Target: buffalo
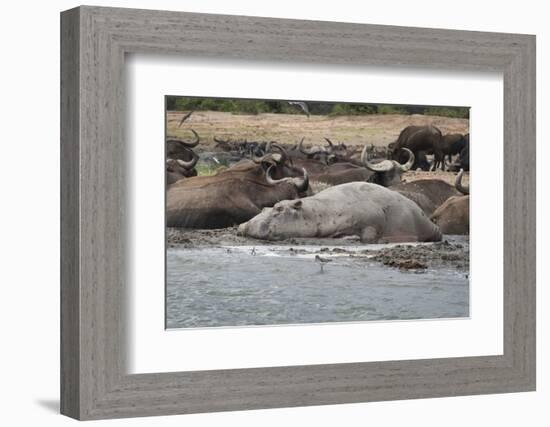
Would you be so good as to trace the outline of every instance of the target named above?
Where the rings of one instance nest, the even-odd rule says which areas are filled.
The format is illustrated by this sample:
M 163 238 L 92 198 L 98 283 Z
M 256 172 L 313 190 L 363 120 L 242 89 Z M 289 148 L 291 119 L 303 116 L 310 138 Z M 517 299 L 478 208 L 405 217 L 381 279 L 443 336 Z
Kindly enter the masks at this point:
M 453 154 L 458 154 L 458 155 L 454 162 L 450 162 L 450 163 L 446 165 L 448 170 L 453 171 L 459 171 L 461 168 L 465 171 L 469 171 L 469 134 L 465 134 L 460 141 L 456 144 L 454 148 L 451 148 Z M 451 161 L 451 156 L 449 156 L 449 160 Z
M 328 145 L 316 145 L 307 149 L 303 145 L 305 138 L 302 138 L 296 147 L 291 152 L 291 157 L 299 159 L 311 159 L 319 161 L 325 164 L 336 162 L 336 156 L 335 152 L 341 152 L 346 150 L 346 147 L 343 143 L 336 146 L 328 139 L 326 139 Z
M 462 169 L 457 176 L 455 183 L 456 189 L 465 195 L 455 196 L 451 197 L 437 209 L 431 216 L 431 220 L 440 227 L 441 231 L 446 234 L 469 234 L 469 187 L 462 186 L 462 177 L 464 172 Z
M 195 166 L 198 160 L 198 155 L 194 159 L 188 162 L 178 159 L 170 159 L 170 158 L 166 160 L 166 181 L 167 185 L 171 185 L 176 182 L 184 178 L 189 177 L 193 177 L 197 175 L 197 170 L 196 172 Z
M 332 187 L 322 191 L 315 195 L 298 200 L 288 200 L 277 203 L 274 207 L 265 209 L 261 213 L 245 223 L 240 225 L 238 230 L 240 234 L 267 240 L 280 240 L 296 237 L 335 237 L 357 235 L 363 243 L 427 241 L 441 241 L 441 233 L 439 229 L 415 203 L 398 193 L 378 185 L 362 182 L 353 182 Z
M 405 172 L 409 170 L 414 162 L 414 154 L 409 150 L 405 148 L 403 149 L 407 155 L 406 163 L 402 164 L 392 160 L 369 160 L 367 154 L 367 145 L 365 145 L 361 153 L 361 166 L 348 162 L 338 162 L 327 164 L 320 160 L 305 158 L 290 157 L 294 165 L 306 169 L 311 180 L 325 183 L 331 185 L 337 185 L 350 182 L 361 181 L 366 181 L 385 186 L 389 186 L 401 182 L 401 175 Z
M 354 165 L 354 164 L 341 162 L 328 165 L 318 160 L 310 159 L 293 159 L 293 164 L 306 170 L 307 170 L 309 176 L 312 181 L 322 182 L 331 185 L 336 185 L 349 182 L 358 181 L 366 181 L 373 173 L 362 167 Z
M 240 157 L 250 157 L 254 155 L 261 156 L 269 151 L 269 145 L 275 141 L 248 141 L 247 139 L 241 140 L 236 140 L 224 139 L 216 136 L 212 139 L 216 142 L 216 148 L 226 152 L 234 153 Z
M 370 174 L 362 168 L 345 162 L 341 162 L 335 163 L 327 161 L 327 156 L 334 144 L 330 145 L 328 149 L 324 147 L 314 147 L 307 150 L 303 148 L 303 138 L 299 144 L 287 151 L 278 144 L 269 144 L 266 150 L 271 153 L 272 148 L 276 148 L 289 162 L 295 166 L 306 169 L 311 180 L 319 181 L 335 185 L 340 183 L 358 180 L 365 180 Z
M 173 138 L 166 139 L 166 181 L 168 185 L 170 185 L 185 177 L 192 177 L 197 175 L 195 167 L 199 157 L 192 149 L 198 145 L 200 141 L 199 135 L 193 130 L 190 131 L 194 134 L 194 140 L 189 142 L 184 140 Z
M 417 203 L 422 210 L 429 216 L 450 197 L 460 195 L 460 194 L 455 187 L 440 179 L 422 179 L 414 181 L 390 186 L 389 188 L 399 193 Z
M 372 161 L 368 160 L 366 155 L 367 147 L 365 144 L 361 156 L 361 160 L 365 168 L 371 173 L 367 180 L 369 182 L 381 185 L 382 186 L 387 187 L 401 183 L 401 175 L 405 172 L 409 171 L 415 162 L 415 154 L 409 149 L 403 146 L 402 151 L 408 156 L 407 160 L 403 164 L 394 160 L 383 159 L 385 160 Z
M 260 213 L 263 208 L 272 206 L 279 201 L 297 198 L 307 194 L 309 181 L 307 172 L 285 164 L 279 152 L 263 156 L 257 163 L 247 159 L 213 176 L 204 176 L 181 180 L 168 188 L 166 199 L 166 226 L 171 227 L 178 227 L 207 229 L 222 228 L 242 223 Z
M 439 165 L 444 171 L 444 154 L 442 148 L 442 133 L 438 128 L 432 125 L 424 126 L 409 126 L 402 130 L 396 141 L 388 146 L 390 151 L 390 158 L 402 162 L 401 156 L 403 156 L 401 148 L 406 148 L 413 152 L 415 156 L 421 159 L 425 157 L 420 152 L 425 154 L 434 153 L 434 162 L 432 166 L 435 170 Z M 423 168 L 418 164 L 412 168 Z
M 465 142 L 464 146 L 460 152 L 458 161 L 459 165 L 464 171 L 468 171 L 470 170 L 469 161 L 470 156 L 469 151 L 470 140 L 469 139 L 469 135 L 468 133 L 465 137 Z
M 168 138 L 166 141 L 166 158 L 179 159 L 185 161 L 190 161 L 194 156 L 192 149 L 196 147 L 200 143 L 200 138 L 196 131 L 190 129 L 194 136 L 194 141 L 186 141 L 181 139 L 175 138 Z
M 452 156 L 455 155 L 460 154 L 464 148 L 466 144 L 467 139 L 469 139 L 469 135 L 465 135 L 458 133 L 451 134 L 447 134 L 442 137 L 441 143 L 443 154 L 448 156 L 449 163 L 452 163 Z

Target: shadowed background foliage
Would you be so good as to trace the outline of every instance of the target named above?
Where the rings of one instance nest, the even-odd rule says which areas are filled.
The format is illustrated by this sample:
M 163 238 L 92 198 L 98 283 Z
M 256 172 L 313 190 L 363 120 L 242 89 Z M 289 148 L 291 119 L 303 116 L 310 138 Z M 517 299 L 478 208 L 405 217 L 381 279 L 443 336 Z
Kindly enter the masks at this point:
M 286 100 L 264 100 L 229 98 L 213 98 L 166 96 L 166 110 L 171 111 L 209 111 L 230 112 L 234 114 L 254 114 L 269 113 L 304 114 L 298 106 L 289 104 Z M 469 118 L 469 107 L 441 106 L 404 105 L 392 104 L 343 103 L 342 103 L 306 101 L 311 115 L 329 115 L 333 116 L 344 115 L 383 114 L 422 114 L 455 118 Z

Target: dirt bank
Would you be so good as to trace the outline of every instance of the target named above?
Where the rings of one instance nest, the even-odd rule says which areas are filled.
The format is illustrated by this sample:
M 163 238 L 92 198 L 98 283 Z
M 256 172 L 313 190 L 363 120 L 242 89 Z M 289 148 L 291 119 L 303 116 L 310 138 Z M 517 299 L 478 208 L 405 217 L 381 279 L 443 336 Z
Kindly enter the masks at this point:
M 167 135 L 176 137 L 191 138 L 190 129 L 197 131 L 201 137 L 201 142 L 195 151 L 200 152 L 204 151 L 215 151 L 214 136 L 224 139 L 258 141 L 274 140 L 284 144 L 293 144 L 298 142 L 302 137 L 306 138 L 306 145 L 324 143 L 324 137 L 330 138 L 335 142 L 343 142 L 349 145 L 373 144 L 377 146 L 385 146 L 396 139 L 402 129 L 410 125 L 421 125 L 432 124 L 440 128 L 443 133 L 469 133 L 469 120 L 436 116 L 387 114 L 352 116 L 312 116 L 285 114 L 240 115 L 222 112 L 196 111 L 181 127 L 177 127 L 185 112 L 167 111 Z
M 444 181 L 454 186 L 457 174 L 457 172 L 450 172 L 437 170 L 432 172 L 428 171 L 409 171 L 403 174 L 401 178 L 403 182 L 413 182 L 418 180 L 429 179 L 439 179 Z M 470 179 L 470 172 L 464 172 L 462 180 L 462 184 L 469 187 Z
M 242 246 L 297 245 L 329 245 L 356 246 L 360 244 L 359 238 L 354 236 L 346 238 L 292 238 L 280 241 L 275 241 L 260 240 L 243 236 L 237 234 L 237 227 L 231 227 L 222 229 L 206 230 L 174 228 L 167 228 L 167 242 L 169 246 L 197 247 Z

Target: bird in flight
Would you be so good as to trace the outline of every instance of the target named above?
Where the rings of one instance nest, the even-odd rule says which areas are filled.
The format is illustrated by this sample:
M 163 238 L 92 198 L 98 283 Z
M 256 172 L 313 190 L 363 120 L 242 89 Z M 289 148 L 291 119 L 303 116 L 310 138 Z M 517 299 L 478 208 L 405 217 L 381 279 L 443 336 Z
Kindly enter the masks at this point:
M 287 101 L 289 105 L 294 105 L 300 107 L 302 111 L 306 114 L 309 119 L 310 115 L 310 114 L 308 106 L 305 102 L 299 101 Z
M 191 111 L 184 115 L 180 121 L 178 125 L 180 128 L 183 123 L 185 121 L 191 116 L 194 111 L 195 110 L 191 110 Z

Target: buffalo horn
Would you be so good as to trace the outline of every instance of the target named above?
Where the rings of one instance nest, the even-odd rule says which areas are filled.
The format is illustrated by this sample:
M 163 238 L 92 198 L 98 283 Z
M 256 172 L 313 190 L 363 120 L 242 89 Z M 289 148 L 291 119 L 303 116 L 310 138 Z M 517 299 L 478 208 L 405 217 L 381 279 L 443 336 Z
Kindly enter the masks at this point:
M 180 159 L 176 159 L 177 163 L 182 167 L 187 170 L 189 170 L 193 169 L 198 161 L 199 157 L 197 154 L 190 150 L 193 156 L 192 160 L 188 161 L 185 161 Z
M 305 138 L 302 138 L 298 146 L 298 147 L 300 151 L 301 152 L 306 155 L 313 155 L 318 153 L 322 150 L 318 147 L 313 147 L 309 149 L 305 149 L 303 146 L 303 143 Z
M 309 178 L 306 169 L 302 167 L 303 177 L 304 178 L 287 177 L 275 180 L 271 176 L 271 170 L 273 167 L 273 165 L 270 165 L 266 172 L 266 179 L 267 183 L 271 185 L 275 185 L 281 182 L 288 182 L 293 184 L 296 188 L 298 192 L 303 192 L 307 190 L 309 183 Z
M 401 149 L 409 153 L 409 157 L 408 161 L 404 164 L 400 165 L 401 170 L 404 172 L 410 170 L 413 165 L 415 160 L 415 156 L 413 152 L 407 148 L 403 147 Z
M 329 146 L 327 149 L 326 149 L 328 153 L 332 153 L 333 149 L 334 149 L 334 145 L 330 139 L 326 137 L 324 139 L 328 142 Z
M 272 148 L 276 148 L 280 153 L 282 157 L 281 162 L 281 164 L 285 164 L 289 158 L 289 156 L 286 150 L 282 146 L 275 142 L 269 142 L 270 146 L 270 150 L 272 146 Z
M 268 163 L 274 165 L 278 163 L 282 163 L 283 155 L 279 153 L 268 153 L 260 157 L 253 154 L 251 158 L 252 159 L 254 163 L 258 164 L 263 163 Z
M 383 160 L 378 163 L 373 163 L 368 160 L 367 155 L 367 145 L 365 145 L 362 151 L 361 156 L 361 161 L 367 169 L 373 172 L 387 172 L 392 170 L 395 166 L 394 162 L 389 160 Z
M 199 136 L 195 130 L 191 129 L 191 132 L 194 134 L 195 140 L 191 142 L 189 142 L 181 140 L 174 140 L 176 141 L 182 145 L 188 148 L 192 148 L 198 145 L 200 141 L 200 137 Z
M 258 164 L 263 162 L 267 156 L 268 155 L 258 156 L 252 153 L 251 159 L 254 163 Z

